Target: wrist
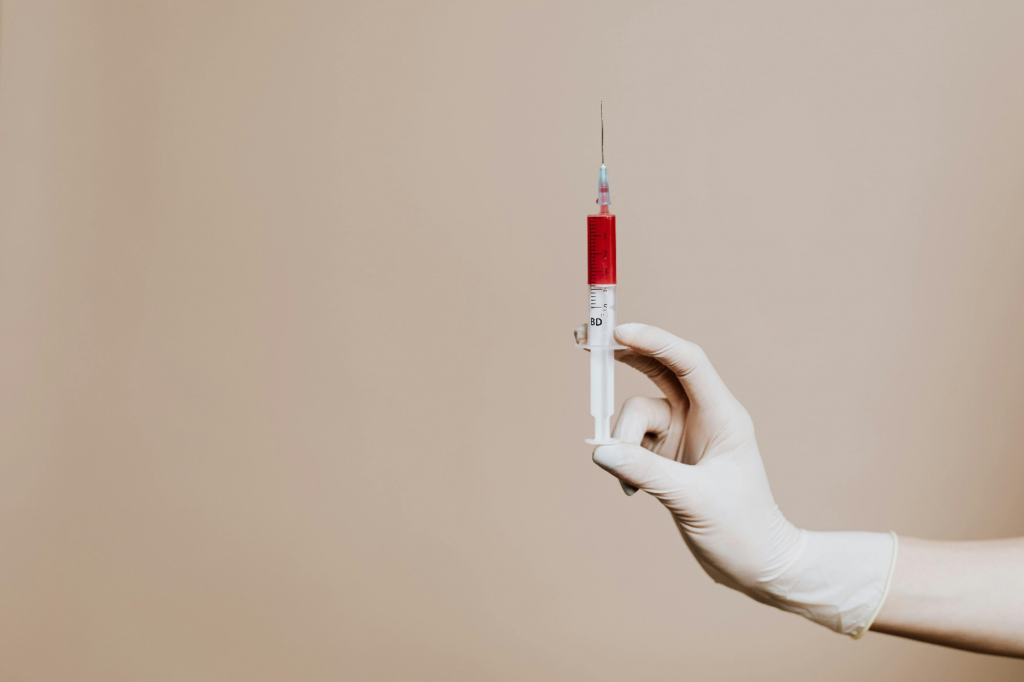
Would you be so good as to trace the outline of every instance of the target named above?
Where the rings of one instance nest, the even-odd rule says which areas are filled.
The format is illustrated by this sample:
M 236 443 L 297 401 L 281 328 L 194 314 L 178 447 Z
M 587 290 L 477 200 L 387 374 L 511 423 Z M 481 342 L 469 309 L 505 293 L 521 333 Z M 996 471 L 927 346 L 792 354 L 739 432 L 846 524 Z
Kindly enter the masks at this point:
M 897 540 L 894 533 L 854 532 L 823 532 L 800 530 L 800 551 L 785 571 L 764 585 L 765 602 L 783 610 L 799 614 L 834 631 L 857 638 L 865 633 L 879 612 L 886 596 L 895 564 Z

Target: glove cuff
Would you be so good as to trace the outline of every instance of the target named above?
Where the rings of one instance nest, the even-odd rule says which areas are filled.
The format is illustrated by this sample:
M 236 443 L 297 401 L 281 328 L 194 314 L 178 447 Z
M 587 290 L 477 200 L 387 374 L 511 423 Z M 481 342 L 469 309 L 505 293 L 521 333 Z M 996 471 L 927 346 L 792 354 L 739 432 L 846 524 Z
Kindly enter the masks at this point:
M 770 580 L 764 587 L 769 602 L 780 609 L 799 614 L 836 632 L 859 638 L 868 630 L 878 614 L 887 596 L 896 561 L 898 539 L 895 533 L 847 532 L 820 532 L 801 530 L 801 550 L 791 565 L 780 575 Z
M 883 594 L 873 614 L 866 624 L 858 631 L 849 635 L 854 639 L 859 639 L 870 630 L 871 626 L 878 616 L 888 596 L 892 582 L 898 555 L 899 540 L 895 531 L 889 531 L 893 544 L 892 554 L 888 573 Z

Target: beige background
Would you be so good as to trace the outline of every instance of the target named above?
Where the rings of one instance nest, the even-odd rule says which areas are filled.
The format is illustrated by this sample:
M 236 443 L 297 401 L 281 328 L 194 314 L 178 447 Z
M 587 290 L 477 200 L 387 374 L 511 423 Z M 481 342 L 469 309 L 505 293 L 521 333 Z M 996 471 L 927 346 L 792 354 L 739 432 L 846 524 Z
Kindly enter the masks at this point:
M 701 343 L 754 417 L 777 499 L 794 522 L 817 529 L 877 529 L 935 538 L 989 538 L 1024 533 L 1024 310 L 1024 3 L 737 3 L 23 2 L 0 5 L 0 679 L 21 680 L 1020 680 L 1020 664 L 872 635 L 856 643 L 714 585 L 691 559 L 659 505 L 642 495 L 629 499 L 588 458 L 587 364 L 569 335 L 585 314 L 584 214 L 593 207 L 598 159 L 598 100 L 606 101 L 607 156 L 620 232 L 620 319 L 656 323 Z M 619 398 L 653 389 L 621 371 Z

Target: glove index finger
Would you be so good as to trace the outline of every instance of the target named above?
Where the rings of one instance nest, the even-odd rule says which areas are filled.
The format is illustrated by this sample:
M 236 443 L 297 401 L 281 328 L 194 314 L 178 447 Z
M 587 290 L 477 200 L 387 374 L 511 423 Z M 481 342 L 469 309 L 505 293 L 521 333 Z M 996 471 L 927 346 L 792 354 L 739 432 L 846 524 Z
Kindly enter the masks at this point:
M 731 395 L 704 352 L 698 345 L 680 338 L 658 327 L 637 323 L 627 323 L 618 326 L 615 330 L 615 337 L 618 342 L 632 349 L 639 354 L 656 359 L 676 375 L 690 399 L 699 402 L 713 402 Z
M 578 326 L 574 331 L 574 338 L 577 345 L 587 344 L 588 338 L 588 325 L 585 323 Z

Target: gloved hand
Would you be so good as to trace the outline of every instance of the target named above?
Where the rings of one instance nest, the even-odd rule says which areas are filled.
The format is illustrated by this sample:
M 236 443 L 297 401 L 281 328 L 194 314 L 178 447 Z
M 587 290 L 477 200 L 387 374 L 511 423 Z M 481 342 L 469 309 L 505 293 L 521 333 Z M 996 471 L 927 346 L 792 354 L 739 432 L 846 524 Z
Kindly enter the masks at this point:
M 865 532 L 817 532 L 799 529 L 785 518 L 772 496 L 749 414 L 730 392 L 699 347 L 658 328 L 640 324 L 622 324 L 615 330 L 615 339 L 630 350 L 616 351 L 616 359 L 646 374 L 664 392 L 665 398 L 631 397 L 624 403 L 613 434 L 622 443 L 595 448 L 593 461 L 617 478 L 656 497 L 672 514 L 686 544 L 712 579 L 759 601 L 801 615 L 843 634 L 859 636 L 869 628 L 884 600 L 895 563 L 896 535 Z M 586 325 L 576 330 L 577 342 L 585 343 Z

